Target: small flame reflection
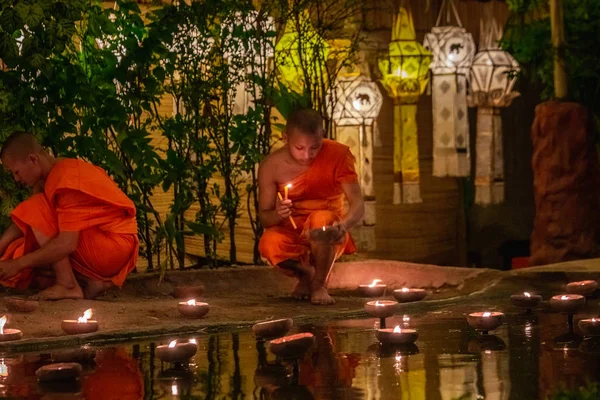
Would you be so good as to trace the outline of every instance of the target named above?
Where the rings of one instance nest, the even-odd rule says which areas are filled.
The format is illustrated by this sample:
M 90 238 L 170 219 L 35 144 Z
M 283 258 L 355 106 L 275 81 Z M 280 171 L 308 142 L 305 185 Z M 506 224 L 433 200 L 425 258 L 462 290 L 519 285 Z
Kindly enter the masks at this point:
M 84 312 L 83 316 L 78 318 L 78 323 L 87 323 L 88 320 L 92 318 L 93 312 L 92 314 L 92 309 L 88 309 Z

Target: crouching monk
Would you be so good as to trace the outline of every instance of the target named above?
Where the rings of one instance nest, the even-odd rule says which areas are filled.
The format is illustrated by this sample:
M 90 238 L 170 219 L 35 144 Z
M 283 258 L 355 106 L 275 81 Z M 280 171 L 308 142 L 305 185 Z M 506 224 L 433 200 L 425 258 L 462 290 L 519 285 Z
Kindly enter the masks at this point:
M 32 282 L 35 272 L 43 272 L 45 267 L 52 267 L 55 280 L 51 286 L 37 294 L 36 298 L 45 300 L 93 298 L 115 285 L 121 288 L 127 276 L 136 265 L 139 243 L 137 235 L 136 212 L 134 204 L 117 186 L 104 170 L 84 161 L 73 159 L 56 159 L 44 150 L 33 135 L 25 132 L 15 132 L 7 138 L 0 151 L 1 163 L 12 173 L 16 181 L 33 189 L 32 196 L 17 206 L 11 214 L 12 223 L 0 238 L 0 285 L 24 289 Z
M 285 274 L 297 278 L 298 282 L 293 294 L 296 299 L 309 299 L 314 304 L 330 304 L 334 303 L 327 290 L 327 279 L 333 264 L 343 253 L 353 253 L 356 249 L 348 230 L 360 221 L 364 212 L 363 198 L 354 165 L 354 158 L 347 146 L 324 138 L 323 124 L 320 115 L 315 110 L 300 110 L 292 114 L 288 119 L 283 137 L 285 145 L 267 157 L 259 168 L 259 219 L 265 229 L 259 244 L 261 256 Z M 325 241 L 312 234 L 325 226 L 330 234 Z M 290 185 L 287 200 L 284 194 L 280 200 L 278 193 L 285 194 L 285 185 Z M 344 199 L 350 205 L 344 215 Z

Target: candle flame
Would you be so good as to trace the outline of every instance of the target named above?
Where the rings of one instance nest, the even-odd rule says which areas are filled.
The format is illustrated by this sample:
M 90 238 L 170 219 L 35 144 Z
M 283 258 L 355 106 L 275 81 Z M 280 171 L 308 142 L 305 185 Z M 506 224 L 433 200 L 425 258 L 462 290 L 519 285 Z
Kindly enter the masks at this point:
M 393 333 L 401 333 L 401 329 L 399 325 L 398 325 L 394 328 Z
M 324 225 L 322 228 L 323 231 L 326 231 L 326 227 Z
M 491 313 L 489 312 L 484 312 L 482 316 L 485 317 L 490 317 L 491 315 Z
M 595 317 L 594 319 L 593 317 L 591 321 L 595 323 L 596 321 Z
M 4 325 L 6 324 L 7 320 L 6 316 L 2 316 L 0 319 L 0 335 L 3 334 L 4 334 Z
M 378 301 L 376 301 L 375 305 L 376 307 L 380 306 L 384 306 L 384 304 L 383 304 Z
M 562 297 L 561 295 L 561 300 L 569 300 L 569 297 L 565 295 L 563 295 Z
M 177 396 L 179 395 L 178 390 L 178 386 L 176 384 L 172 384 L 171 388 L 172 394 L 173 396 Z
M 404 287 L 404 288 L 401 289 L 402 292 L 409 292 L 409 288 Z
M 191 339 L 190 338 L 189 343 L 197 344 L 197 343 L 196 339 Z
M 371 287 L 375 287 L 377 283 L 382 282 L 381 280 L 377 279 L 376 279 L 368 286 Z
M 524 295 L 527 297 L 531 297 L 531 294 L 528 292 L 524 292 Z
M 92 314 L 92 309 L 88 309 L 84 312 L 83 316 L 78 318 L 78 323 L 87 323 L 88 319 L 89 319 L 92 317 L 93 313 Z
M 8 368 L 4 362 L 4 359 L 1 359 L 0 362 L 0 377 L 7 377 L 8 375 Z
M 170 348 L 174 348 L 176 345 L 177 341 L 175 340 L 174 340 L 170 342 L 168 346 Z
M 195 306 L 196 304 L 196 300 L 194 299 L 190 299 L 192 300 L 187 301 L 187 305 L 190 305 Z
M 292 188 L 292 184 L 288 184 L 285 186 L 289 189 Z

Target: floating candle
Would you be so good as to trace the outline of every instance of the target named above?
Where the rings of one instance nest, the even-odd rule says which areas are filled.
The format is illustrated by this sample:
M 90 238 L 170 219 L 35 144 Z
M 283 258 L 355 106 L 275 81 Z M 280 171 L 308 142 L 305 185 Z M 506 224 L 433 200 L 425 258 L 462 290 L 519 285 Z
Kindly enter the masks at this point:
M 405 288 L 394 290 L 393 295 L 396 300 L 401 303 L 405 303 L 410 302 L 419 301 L 423 299 L 427 296 L 427 292 L 423 289 L 417 288 L 409 288 L 403 287 Z
M 188 360 L 196 354 L 197 350 L 197 345 L 195 341 L 179 342 L 177 340 L 173 340 L 167 345 L 161 345 L 156 347 L 155 352 L 157 357 L 163 361 L 168 362 L 184 362 Z
M 511 303 L 516 306 L 522 308 L 526 309 L 528 311 L 537 306 L 542 299 L 541 295 L 532 294 L 528 292 L 524 292 L 521 294 L 515 294 L 510 296 Z
M 467 321 L 471 327 L 485 334 L 491 330 L 495 329 L 503 323 L 504 319 L 504 314 L 501 312 L 477 312 L 468 314 Z
M 558 295 L 554 296 L 550 299 L 550 303 L 551 307 L 560 312 L 571 314 L 575 313 L 578 310 L 585 306 L 586 300 L 583 295 L 575 294 L 569 294 L 565 295 Z
M 403 329 L 398 325 L 394 328 L 382 329 L 376 330 L 376 336 L 378 340 L 382 343 L 387 344 L 395 344 L 402 345 L 414 343 L 418 339 L 418 334 L 416 330 L 412 329 Z

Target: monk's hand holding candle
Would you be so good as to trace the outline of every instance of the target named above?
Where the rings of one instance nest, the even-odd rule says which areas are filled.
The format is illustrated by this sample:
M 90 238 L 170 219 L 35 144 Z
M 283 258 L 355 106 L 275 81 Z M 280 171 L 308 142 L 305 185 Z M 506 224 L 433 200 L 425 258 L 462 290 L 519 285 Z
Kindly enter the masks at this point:
M 292 214 L 293 208 L 292 201 L 288 199 L 286 200 L 281 200 L 278 198 L 276 202 L 276 211 L 279 217 L 283 220 L 288 219 Z
M 341 221 L 337 222 L 333 222 L 332 228 L 336 230 L 332 233 L 331 238 L 330 244 L 340 244 L 344 242 L 346 234 L 348 231 L 347 227 L 345 223 Z

